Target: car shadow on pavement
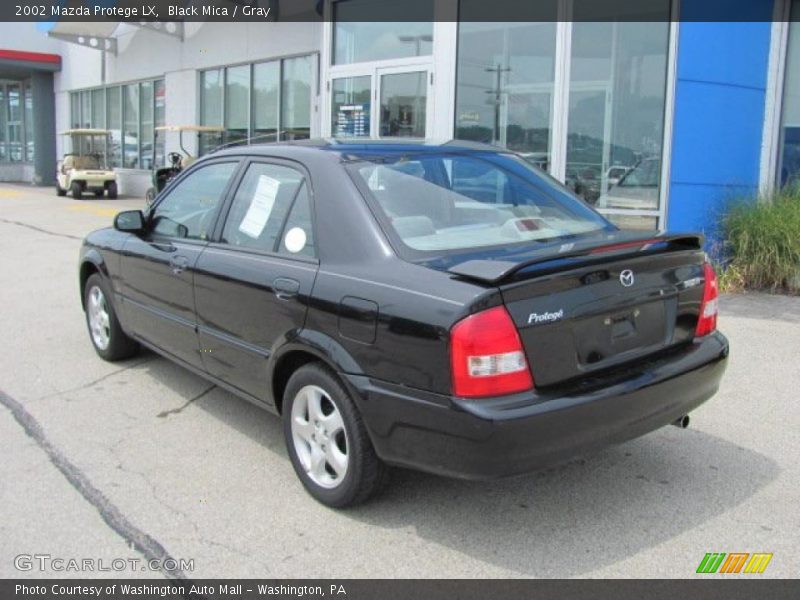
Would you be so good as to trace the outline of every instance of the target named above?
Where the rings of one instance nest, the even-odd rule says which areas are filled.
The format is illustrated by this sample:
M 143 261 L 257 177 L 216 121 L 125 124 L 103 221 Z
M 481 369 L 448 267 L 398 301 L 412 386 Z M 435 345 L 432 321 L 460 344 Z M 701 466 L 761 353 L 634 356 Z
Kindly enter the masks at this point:
M 353 518 L 382 528 L 414 527 L 419 536 L 528 577 L 576 577 L 625 559 L 687 532 L 739 505 L 777 477 L 779 469 L 771 459 L 704 432 L 669 427 L 645 437 L 529 475 L 490 482 L 466 482 L 395 469 L 391 485 L 375 503 L 349 513 Z
M 401 469 L 392 469 L 388 487 L 370 503 L 339 513 L 343 516 L 381 529 L 412 529 L 420 538 L 526 577 L 577 577 L 628 558 L 699 527 L 748 500 L 777 477 L 780 469 L 772 459 L 719 437 L 691 428 L 684 430 L 668 426 L 642 438 L 529 475 L 487 482 L 462 481 Z M 192 404 L 282 458 L 290 471 L 280 419 L 243 400 L 217 388 Z M 156 369 L 158 380 L 176 390 L 186 387 L 186 379 L 196 377 L 164 359 L 137 368 Z

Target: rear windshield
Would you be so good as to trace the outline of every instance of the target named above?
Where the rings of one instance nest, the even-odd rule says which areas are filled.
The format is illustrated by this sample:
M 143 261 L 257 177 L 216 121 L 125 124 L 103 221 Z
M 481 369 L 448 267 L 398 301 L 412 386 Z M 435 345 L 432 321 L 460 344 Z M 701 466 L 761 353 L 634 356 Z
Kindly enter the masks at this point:
M 467 250 L 484 247 L 548 241 L 609 228 L 610 224 L 580 201 L 566 192 L 557 182 L 516 157 L 501 154 L 471 155 L 426 153 L 418 156 L 377 157 L 351 165 L 350 170 L 359 186 L 372 200 L 393 235 L 411 250 L 423 253 Z

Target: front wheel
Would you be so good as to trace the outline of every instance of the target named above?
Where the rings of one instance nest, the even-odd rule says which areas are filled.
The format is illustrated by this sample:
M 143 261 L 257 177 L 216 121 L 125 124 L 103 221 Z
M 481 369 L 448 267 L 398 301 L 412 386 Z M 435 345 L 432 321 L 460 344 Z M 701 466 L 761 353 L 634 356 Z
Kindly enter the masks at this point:
M 56 190 L 57 196 L 61 197 L 66 196 L 67 192 L 67 190 L 63 189 L 57 181 L 56 184 Z
M 122 330 L 111 302 L 107 287 L 99 274 L 95 273 L 88 278 L 84 291 L 85 312 L 87 325 L 92 343 L 99 356 L 108 361 L 115 361 L 127 358 L 134 355 L 138 350 L 138 344 L 128 336 Z
M 112 181 L 108 184 L 107 188 L 108 198 L 111 199 L 117 199 L 118 195 L 117 183 Z
M 284 394 L 283 411 L 284 434 L 289 455 L 296 473 L 306 489 L 316 499 L 329 507 L 342 508 L 363 502 L 380 489 L 385 478 L 387 469 L 376 455 L 360 415 L 350 395 L 332 372 L 320 364 L 312 363 L 298 369 L 290 378 Z

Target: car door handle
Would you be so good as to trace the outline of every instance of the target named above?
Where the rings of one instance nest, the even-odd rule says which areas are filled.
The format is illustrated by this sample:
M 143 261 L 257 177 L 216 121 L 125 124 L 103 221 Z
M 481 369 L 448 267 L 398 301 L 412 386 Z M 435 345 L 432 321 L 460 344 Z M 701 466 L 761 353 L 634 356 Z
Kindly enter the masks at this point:
M 286 300 L 296 297 L 299 291 L 300 285 L 298 281 L 292 279 L 279 277 L 275 279 L 272 284 L 275 295 L 280 299 Z
M 188 258 L 179 255 L 170 257 L 169 263 L 173 274 L 178 275 L 182 274 L 186 269 L 188 265 Z

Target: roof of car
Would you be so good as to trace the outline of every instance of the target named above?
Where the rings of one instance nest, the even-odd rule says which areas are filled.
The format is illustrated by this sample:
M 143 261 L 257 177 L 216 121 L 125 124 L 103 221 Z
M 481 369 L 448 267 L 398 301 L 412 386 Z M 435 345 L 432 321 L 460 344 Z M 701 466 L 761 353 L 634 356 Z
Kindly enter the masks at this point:
M 427 140 L 349 139 L 338 139 L 318 138 L 311 139 L 230 146 L 216 150 L 211 154 L 233 154 L 270 155 L 278 151 L 293 154 L 298 153 L 324 151 L 336 153 L 344 157 L 356 157 L 363 154 L 402 153 L 423 153 L 428 152 L 457 151 L 509 152 L 502 148 L 482 143 L 458 140 L 449 140 L 445 141 Z

